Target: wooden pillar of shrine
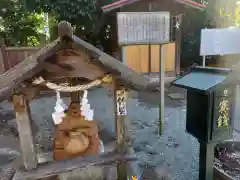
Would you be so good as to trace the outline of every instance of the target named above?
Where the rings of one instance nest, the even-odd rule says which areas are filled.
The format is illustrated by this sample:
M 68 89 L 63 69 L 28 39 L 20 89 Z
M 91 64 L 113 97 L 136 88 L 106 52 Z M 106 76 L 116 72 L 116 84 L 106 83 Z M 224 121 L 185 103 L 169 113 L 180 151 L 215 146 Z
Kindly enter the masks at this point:
M 126 103 L 127 93 L 125 89 L 118 85 L 117 79 L 113 78 L 113 93 L 114 109 L 115 125 L 116 137 L 117 147 L 117 151 L 122 154 L 127 153 L 128 143 L 127 135 L 128 131 L 127 122 L 127 116 Z M 120 180 L 127 180 L 127 165 L 125 161 L 120 161 L 117 166 L 117 179 Z
M 80 101 L 80 92 L 72 92 L 70 93 L 71 101 Z
M 38 165 L 36 154 L 34 141 L 33 139 L 31 126 L 32 122 L 29 105 L 29 102 L 25 96 L 26 95 L 20 94 L 15 94 L 17 95 L 13 95 L 13 101 L 14 107 L 16 114 L 16 119 L 18 127 L 19 137 L 20 141 L 21 153 L 23 160 L 24 166 L 26 170 L 30 170 L 36 168 L 37 168 L 37 163 Z

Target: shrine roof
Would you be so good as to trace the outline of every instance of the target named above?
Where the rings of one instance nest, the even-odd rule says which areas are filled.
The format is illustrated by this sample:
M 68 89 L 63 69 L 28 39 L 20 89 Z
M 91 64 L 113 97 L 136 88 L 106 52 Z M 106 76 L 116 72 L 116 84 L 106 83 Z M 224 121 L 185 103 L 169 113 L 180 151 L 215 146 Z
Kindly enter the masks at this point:
M 0 75 L 0 101 L 11 95 L 14 88 L 18 88 L 22 86 L 21 83 L 26 80 L 32 78 L 42 71 L 45 63 L 46 59 L 50 57 L 60 50 L 66 48 L 66 43 L 63 38 L 66 38 L 66 34 L 62 39 L 59 33 L 59 38 L 42 48 L 32 55 L 28 57 L 4 73 Z M 71 34 L 67 34 L 68 42 L 73 42 L 77 47 L 86 49 L 88 53 L 95 57 L 93 61 L 96 61 L 102 65 L 106 68 L 111 72 L 117 73 L 119 79 L 125 84 L 129 87 L 138 90 L 146 90 L 150 80 L 140 73 L 136 72 L 130 68 L 129 68 L 121 62 L 113 57 L 105 53 L 99 49 L 92 45 L 86 42 L 80 38 Z
M 109 4 L 102 6 L 103 13 L 104 12 L 109 12 L 121 7 L 129 5 L 137 2 L 141 1 L 143 0 L 118 0 L 120 1 L 115 1 Z M 198 3 L 192 0 L 172 0 L 182 4 L 193 7 L 194 8 L 203 10 L 204 9 L 207 7 L 206 5 Z

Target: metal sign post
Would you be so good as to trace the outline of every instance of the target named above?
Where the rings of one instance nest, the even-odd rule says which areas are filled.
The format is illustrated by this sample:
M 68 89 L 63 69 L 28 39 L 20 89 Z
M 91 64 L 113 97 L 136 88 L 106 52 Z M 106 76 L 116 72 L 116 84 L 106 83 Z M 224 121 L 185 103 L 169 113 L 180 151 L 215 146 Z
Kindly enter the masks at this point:
M 206 56 L 203 56 L 202 66 L 205 67 L 206 63 Z
M 164 60 L 165 62 L 164 56 L 164 52 L 162 44 L 160 47 L 160 61 L 159 66 L 160 64 L 159 71 L 159 76 L 160 92 L 160 96 L 159 113 L 159 135 L 162 135 L 163 134 L 164 118 L 164 93 L 165 89 L 164 84 L 165 84 L 164 82 L 165 72 L 164 74 L 165 70 L 165 65 Z

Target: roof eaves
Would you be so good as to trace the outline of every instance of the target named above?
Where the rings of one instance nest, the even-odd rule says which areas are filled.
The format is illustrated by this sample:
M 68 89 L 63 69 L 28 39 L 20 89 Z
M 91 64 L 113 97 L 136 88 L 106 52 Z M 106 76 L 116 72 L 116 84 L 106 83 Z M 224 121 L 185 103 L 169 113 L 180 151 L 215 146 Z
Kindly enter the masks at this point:
M 204 10 L 208 7 L 207 6 L 203 4 L 201 4 L 191 0 L 173 0 L 182 4 L 184 4 L 191 7 L 196 8 L 194 9 Z
M 0 75 L 0 83 L 1 81 L 0 88 L 0 101 L 4 100 L 10 93 L 11 95 L 11 90 L 16 87 L 23 81 L 33 76 L 40 71 L 42 70 L 41 65 L 45 60 L 47 58 L 53 54 L 57 51 L 62 47 L 60 42 L 59 39 L 57 39 L 43 48 L 37 51 L 37 52 L 30 56 L 26 58 L 21 62 L 16 65 L 4 73 Z
M 129 5 L 136 2 L 140 1 L 142 0 L 119 0 L 119 1 L 111 3 L 112 4 L 105 5 L 102 7 L 102 11 L 105 13 L 109 12 L 116 9 L 124 6 Z
M 119 0 L 119 1 L 106 5 L 103 6 L 102 9 L 103 12 L 106 13 L 121 7 L 137 2 L 142 0 Z M 201 4 L 191 0 L 174 0 L 182 4 L 184 4 L 192 7 L 197 9 L 204 10 L 207 6 L 203 4 Z

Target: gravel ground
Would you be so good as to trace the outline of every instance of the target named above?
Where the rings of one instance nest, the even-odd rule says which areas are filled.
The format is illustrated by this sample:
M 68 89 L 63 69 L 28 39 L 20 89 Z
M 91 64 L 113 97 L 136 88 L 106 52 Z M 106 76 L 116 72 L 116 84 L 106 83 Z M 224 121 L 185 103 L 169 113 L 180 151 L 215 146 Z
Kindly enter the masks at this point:
M 134 148 L 138 157 L 138 163 L 140 170 L 144 172 L 145 176 L 149 176 L 155 173 L 156 179 L 166 175 L 171 180 L 198 180 L 198 150 L 199 146 L 197 140 L 189 135 L 185 131 L 185 113 L 186 111 L 184 99 L 173 100 L 166 96 L 165 103 L 165 113 L 164 134 L 160 137 L 158 134 L 158 101 L 156 93 L 147 94 L 145 93 L 130 93 L 131 98 L 128 101 L 128 117 L 131 123 L 131 127 L 130 131 L 132 135 Z M 55 102 L 55 97 L 45 97 L 32 102 L 31 106 L 32 116 L 35 122 L 36 126 L 34 126 L 36 132 L 36 141 L 39 151 L 46 151 L 51 150 L 53 125 L 51 115 Z M 113 106 L 111 96 L 104 88 L 98 88 L 89 92 L 89 101 L 92 107 L 95 111 L 95 118 L 99 123 L 101 128 L 105 133 L 101 135 L 104 143 L 109 142 L 114 140 L 115 132 L 114 133 Z M 0 126 L 3 138 L 2 140 L 0 135 L 0 148 L 11 148 L 15 150 L 19 150 L 18 144 L 14 135 L 12 134 L 16 134 L 15 125 L 14 115 L 12 113 L 12 105 L 8 102 L 2 102 L 0 106 L 1 122 Z M 166 94 L 178 92 L 184 93 L 184 91 L 177 89 L 167 89 Z M 4 144 L 5 141 L 9 142 Z

